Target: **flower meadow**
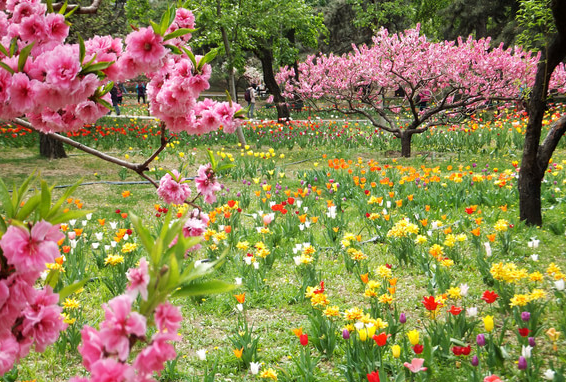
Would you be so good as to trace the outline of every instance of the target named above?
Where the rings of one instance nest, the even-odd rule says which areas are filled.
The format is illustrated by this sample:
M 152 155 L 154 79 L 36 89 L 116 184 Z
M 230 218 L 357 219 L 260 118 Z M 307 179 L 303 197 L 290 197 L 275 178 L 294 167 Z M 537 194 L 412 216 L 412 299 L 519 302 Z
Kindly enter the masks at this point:
M 22 307 L 3 305 L 3 330 L 12 330 L 16 342 L 1 343 L 4 380 L 86 380 L 85 367 L 92 380 L 235 381 L 399 381 L 408 380 L 509 381 L 564 380 L 565 371 L 566 225 L 563 200 L 566 175 L 563 141 L 553 158 L 543 184 L 544 227 L 527 227 L 518 220 L 516 180 L 526 117 L 522 113 L 506 110 L 480 114 L 459 126 L 435 129 L 414 139 L 416 158 L 396 158 L 397 142 L 356 121 L 311 119 L 283 124 L 248 122 L 243 127 L 250 146 L 237 145 L 235 138 L 220 131 L 199 136 L 175 135 L 153 164 L 149 174 L 160 180 L 157 192 L 146 185 L 118 185 L 91 193 L 88 186 L 49 191 L 50 173 L 42 174 L 47 183 L 34 176 L 28 185 L 11 184 L 10 175 L 3 178 L 13 197 L 2 199 L 2 216 L 24 216 L 25 205 L 53 197 L 53 202 L 27 216 L 38 223 L 7 228 L 0 245 L 13 270 L 3 265 L 2 285 L 20 292 Z M 144 121 L 106 118 L 70 134 L 75 140 L 134 158 L 144 155 L 145 146 L 159 146 L 160 128 Z M 1 142 L 7 153 L 23 155 L 37 137 L 33 132 L 3 124 Z M 89 180 L 117 180 L 116 172 L 105 172 L 103 163 L 95 170 L 76 167 Z M 42 258 L 27 258 L 20 253 L 28 242 L 41 247 Z M 160 280 L 166 266 L 177 269 L 178 279 Z M 199 194 L 205 199 L 200 211 L 187 203 Z M 546 125 L 564 112 L 555 107 L 547 114 Z M 5 161 L 3 173 L 12 174 L 9 161 Z M 18 334 L 35 342 L 19 343 Z

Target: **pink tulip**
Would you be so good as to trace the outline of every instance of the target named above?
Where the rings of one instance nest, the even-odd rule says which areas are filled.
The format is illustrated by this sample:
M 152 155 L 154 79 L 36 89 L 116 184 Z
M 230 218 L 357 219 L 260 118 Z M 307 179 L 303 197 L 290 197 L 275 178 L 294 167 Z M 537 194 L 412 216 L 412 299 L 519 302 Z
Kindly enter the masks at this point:
M 425 371 L 428 369 L 425 367 L 423 367 L 424 362 L 424 358 L 413 358 L 413 359 L 410 364 L 407 362 L 404 363 L 404 366 L 408 368 L 411 372 L 416 373 L 420 372 L 421 371 Z

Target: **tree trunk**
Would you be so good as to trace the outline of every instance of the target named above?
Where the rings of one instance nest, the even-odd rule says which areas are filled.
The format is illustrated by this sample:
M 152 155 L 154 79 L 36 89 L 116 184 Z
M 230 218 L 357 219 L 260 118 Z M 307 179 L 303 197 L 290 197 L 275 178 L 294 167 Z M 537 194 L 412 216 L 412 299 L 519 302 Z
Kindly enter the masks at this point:
M 553 126 L 542 145 L 540 143 L 543 119 L 547 104 L 548 85 L 552 74 L 556 67 L 566 56 L 566 0 L 552 0 L 551 7 L 558 33 L 554 37 L 542 54 L 538 66 L 534 84 L 527 107 L 529 118 L 525 136 L 525 141 L 518 182 L 520 213 L 520 219 L 525 221 L 529 225 L 542 225 L 541 196 L 541 183 L 548 165 L 549 159 L 565 129 L 564 123 Z
M 53 159 L 68 158 L 66 153 L 62 142 L 52 138 L 46 134 L 40 133 L 40 155 L 49 159 Z
M 401 141 L 401 156 L 404 157 L 409 158 L 411 155 L 411 142 L 413 133 L 407 130 L 402 132 L 401 133 L 400 137 Z
M 271 50 L 264 48 L 260 48 L 255 52 L 262 64 L 262 68 L 264 76 L 264 82 L 269 91 L 273 96 L 277 111 L 279 121 L 291 119 L 289 109 L 278 85 L 275 79 L 275 76 L 273 70 L 273 55 Z

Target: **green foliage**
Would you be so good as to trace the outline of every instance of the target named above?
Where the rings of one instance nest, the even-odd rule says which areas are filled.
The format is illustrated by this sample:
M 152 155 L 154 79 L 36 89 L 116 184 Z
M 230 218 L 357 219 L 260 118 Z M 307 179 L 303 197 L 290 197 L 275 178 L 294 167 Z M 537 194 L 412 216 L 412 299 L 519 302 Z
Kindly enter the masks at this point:
M 550 0 L 521 0 L 519 10 L 516 16 L 516 20 L 518 24 L 523 30 L 517 37 L 517 43 L 528 50 L 539 50 L 546 45 L 549 36 L 556 32 L 550 4 Z
M 123 1 L 119 1 L 103 0 L 96 14 L 88 15 L 74 14 L 67 19 L 72 25 L 68 41 L 74 43 L 79 42 L 79 35 L 86 40 L 91 38 L 97 35 L 102 36 L 106 35 L 117 36 L 124 36 L 130 31 L 129 24 L 126 19 Z M 87 6 L 91 5 L 91 0 L 79 0 L 74 2 L 83 6 Z
M 355 26 L 361 28 L 369 27 L 374 30 L 379 30 L 382 26 L 392 31 L 400 31 L 406 28 L 413 15 L 414 10 L 409 1 L 383 1 L 377 2 L 365 0 L 346 0 L 350 4 L 355 12 L 356 16 L 354 23 Z

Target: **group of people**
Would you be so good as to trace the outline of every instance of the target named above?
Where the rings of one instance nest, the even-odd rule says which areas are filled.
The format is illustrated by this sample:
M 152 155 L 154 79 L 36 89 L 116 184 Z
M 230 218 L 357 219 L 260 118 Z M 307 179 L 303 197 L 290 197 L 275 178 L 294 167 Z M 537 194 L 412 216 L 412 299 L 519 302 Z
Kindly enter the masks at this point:
M 117 81 L 114 85 L 110 92 L 112 103 L 116 113 L 116 115 L 120 115 L 120 106 L 123 101 L 123 96 L 127 91 L 123 83 Z M 146 84 L 141 81 L 136 84 L 135 90 L 136 89 L 138 105 L 142 100 L 145 105 L 146 101 Z

